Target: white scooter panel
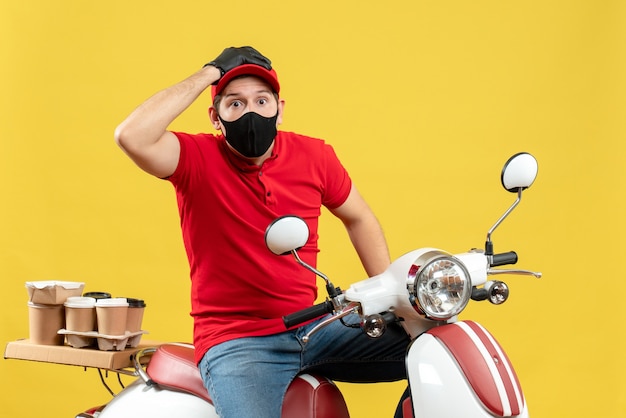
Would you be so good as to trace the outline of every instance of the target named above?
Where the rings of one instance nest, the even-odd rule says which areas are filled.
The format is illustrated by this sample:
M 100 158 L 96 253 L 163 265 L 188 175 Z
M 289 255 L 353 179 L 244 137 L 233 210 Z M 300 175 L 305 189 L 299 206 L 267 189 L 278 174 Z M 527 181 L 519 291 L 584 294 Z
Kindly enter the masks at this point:
M 444 416 L 451 417 L 527 417 L 528 413 L 522 391 L 513 368 L 506 355 L 494 338 L 480 325 L 471 321 L 463 321 L 434 328 L 423 334 L 412 343 L 407 358 L 407 367 L 412 399 L 413 410 L 416 417 Z
M 219 418 L 213 406 L 207 401 L 186 392 L 161 389 L 154 385 L 149 387 L 139 379 L 125 388 L 118 396 L 111 400 L 98 416 L 100 418 L 125 418 L 148 417 L 174 417 L 197 418 Z

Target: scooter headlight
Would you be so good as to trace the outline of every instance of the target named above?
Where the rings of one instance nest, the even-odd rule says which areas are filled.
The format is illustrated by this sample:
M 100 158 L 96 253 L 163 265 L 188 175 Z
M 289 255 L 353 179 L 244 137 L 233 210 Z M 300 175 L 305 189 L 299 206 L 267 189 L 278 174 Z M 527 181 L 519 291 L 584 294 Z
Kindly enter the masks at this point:
M 439 255 L 427 261 L 416 273 L 412 291 L 418 311 L 431 319 L 440 320 L 447 320 L 459 314 L 465 307 L 470 299 L 472 286 L 470 275 L 465 266 L 457 259 L 448 255 Z

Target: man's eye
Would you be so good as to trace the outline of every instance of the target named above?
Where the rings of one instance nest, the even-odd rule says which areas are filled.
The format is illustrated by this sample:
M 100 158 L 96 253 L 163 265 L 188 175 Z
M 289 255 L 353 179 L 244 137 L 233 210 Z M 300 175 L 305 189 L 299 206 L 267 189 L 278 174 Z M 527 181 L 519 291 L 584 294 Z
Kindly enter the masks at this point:
M 267 103 L 267 99 L 260 99 L 259 102 L 259 104 L 263 105 Z

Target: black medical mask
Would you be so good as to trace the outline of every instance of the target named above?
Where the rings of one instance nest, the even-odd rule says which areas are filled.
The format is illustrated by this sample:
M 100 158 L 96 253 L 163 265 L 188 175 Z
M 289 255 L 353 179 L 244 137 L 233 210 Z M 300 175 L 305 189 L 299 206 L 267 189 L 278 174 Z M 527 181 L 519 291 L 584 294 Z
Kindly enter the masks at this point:
M 225 129 L 225 133 L 226 141 L 239 153 L 245 157 L 250 158 L 254 158 L 262 156 L 270 147 L 277 134 L 276 124 L 278 111 L 275 116 L 268 118 L 264 117 L 254 112 L 247 112 L 235 121 L 229 122 L 224 120 L 218 116 Z

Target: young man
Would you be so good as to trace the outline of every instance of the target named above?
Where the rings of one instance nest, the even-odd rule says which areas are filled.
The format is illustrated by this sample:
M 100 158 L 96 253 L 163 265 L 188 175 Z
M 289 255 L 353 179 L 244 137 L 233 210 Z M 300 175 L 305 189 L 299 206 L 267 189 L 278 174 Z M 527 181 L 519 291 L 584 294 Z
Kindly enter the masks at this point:
M 316 264 L 318 219 L 323 205 L 342 221 L 368 275 L 380 274 L 389 264 L 389 253 L 380 225 L 329 145 L 320 140 L 276 129 L 282 121 L 285 102 L 279 97 L 280 85 L 269 60 L 251 47 L 226 48 L 214 61 L 183 81 L 152 96 L 129 115 L 115 131 L 116 142 L 138 166 L 148 173 L 171 182 L 176 191 L 184 242 L 190 265 L 192 285 L 191 298 L 196 356 L 205 384 L 222 418 L 279 417 L 284 393 L 291 380 L 303 370 L 318 371 L 333 379 L 355 381 L 387 381 L 405 378 L 404 357 L 408 338 L 399 327 L 378 340 L 370 340 L 358 329 L 344 327 L 337 323 L 316 334 L 308 344 L 301 344 L 301 337 L 317 322 L 286 331 L 281 316 L 312 306 L 316 298 L 316 277 L 288 257 L 277 257 L 264 247 L 264 231 L 276 217 L 288 214 L 300 215 L 306 221 L 311 232 L 310 239 L 300 252 L 301 258 L 312 266 Z M 209 113 L 211 122 L 221 135 L 168 132 L 168 125 L 210 87 L 213 100 Z

